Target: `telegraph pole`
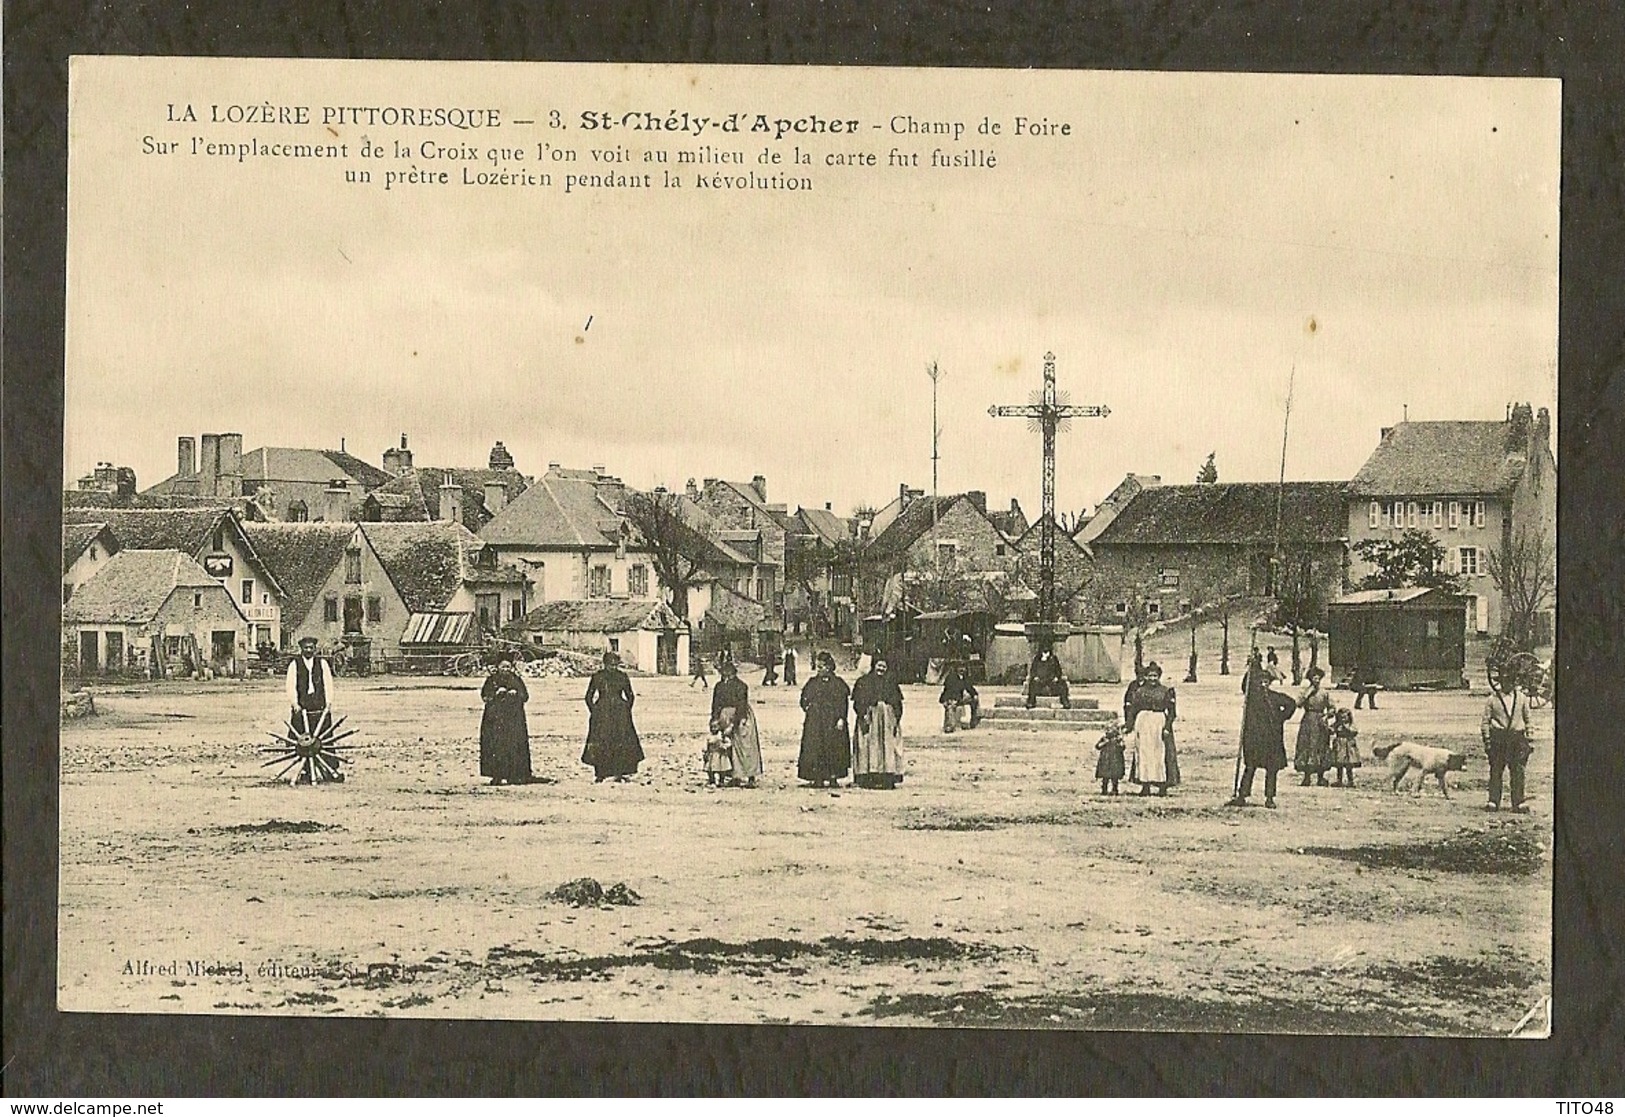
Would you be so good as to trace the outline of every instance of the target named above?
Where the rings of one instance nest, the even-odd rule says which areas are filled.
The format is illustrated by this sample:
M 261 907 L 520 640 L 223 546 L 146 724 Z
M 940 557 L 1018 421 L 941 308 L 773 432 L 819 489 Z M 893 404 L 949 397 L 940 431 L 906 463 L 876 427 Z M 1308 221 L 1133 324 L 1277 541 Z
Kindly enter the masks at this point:
M 939 450 L 940 428 L 938 422 L 938 388 L 942 373 L 937 363 L 933 360 L 927 367 L 926 372 L 932 383 L 932 519 L 931 540 L 933 559 L 939 583 L 939 590 L 942 575 L 941 562 L 941 554 L 937 539 L 939 509 L 938 492 Z

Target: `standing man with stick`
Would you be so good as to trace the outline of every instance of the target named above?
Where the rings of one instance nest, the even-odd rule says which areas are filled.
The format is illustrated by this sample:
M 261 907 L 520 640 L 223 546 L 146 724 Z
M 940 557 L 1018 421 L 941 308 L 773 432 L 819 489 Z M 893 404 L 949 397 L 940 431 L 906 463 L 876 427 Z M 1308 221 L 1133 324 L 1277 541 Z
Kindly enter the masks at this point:
M 1291 698 L 1272 689 L 1270 676 L 1255 647 L 1250 657 L 1243 681 L 1244 705 L 1238 765 L 1240 771 L 1233 796 L 1226 806 L 1247 807 L 1256 770 L 1262 769 L 1265 774 L 1265 807 L 1275 809 L 1278 773 L 1288 765 L 1284 742 L 1284 727 L 1297 705 Z

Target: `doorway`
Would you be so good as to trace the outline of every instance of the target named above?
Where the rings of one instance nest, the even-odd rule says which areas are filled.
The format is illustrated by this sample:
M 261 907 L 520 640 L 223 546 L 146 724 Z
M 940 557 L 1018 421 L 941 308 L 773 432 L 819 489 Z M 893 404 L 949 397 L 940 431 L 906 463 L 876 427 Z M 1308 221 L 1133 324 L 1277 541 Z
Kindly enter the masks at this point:
M 94 630 L 80 632 L 79 641 L 80 645 L 79 666 L 81 674 L 90 674 L 95 672 L 100 668 L 99 651 L 99 633 Z
M 234 632 L 229 631 L 212 631 L 211 636 L 211 663 L 218 670 L 223 670 L 230 667 L 234 658 L 236 642 Z
M 346 635 L 355 635 L 362 633 L 363 615 L 363 602 L 361 596 L 348 596 L 344 598 L 343 613 L 343 630 Z
M 656 674 L 673 675 L 677 674 L 678 633 L 673 632 L 663 632 L 658 634 L 657 641 Z

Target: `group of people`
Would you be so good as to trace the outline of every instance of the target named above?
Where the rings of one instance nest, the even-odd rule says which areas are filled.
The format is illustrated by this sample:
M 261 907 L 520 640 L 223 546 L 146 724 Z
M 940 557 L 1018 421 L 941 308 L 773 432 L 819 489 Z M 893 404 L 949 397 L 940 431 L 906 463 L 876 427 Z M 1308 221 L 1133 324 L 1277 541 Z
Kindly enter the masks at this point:
M 851 688 L 836 673 L 835 657 L 826 652 L 816 656 L 817 673 L 804 685 L 800 698 L 804 718 L 797 776 L 811 787 L 836 787 L 850 775 L 858 788 L 889 789 L 899 786 L 905 773 L 901 730 L 903 695 L 881 655 Z M 580 762 L 593 768 L 596 781 L 624 781 L 636 772 L 644 756 L 633 716 L 635 693 L 616 652 L 604 652 L 601 668 L 591 676 L 584 698 L 589 711 L 587 735 Z M 719 661 L 719 680 L 713 689 L 704 760 L 708 786 L 755 788 L 764 770 L 760 732 L 745 682 L 731 656 Z M 505 658 L 494 667 L 481 690 L 485 706 L 480 735 L 481 772 L 493 785 L 533 782 L 524 706 L 529 694 L 512 661 Z
M 1273 656 L 1267 662 L 1256 647 L 1251 653 L 1242 683 L 1244 701 L 1238 774 L 1230 806 L 1248 806 L 1257 771 L 1264 771 L 1265 808 L 1276 808 L 1279 772 L 1286 768 L 1285 725 L 1299 709 L 1302 713 L 1291 766 L 1302 776 L 1301 786 L 1328 786 L 1326 772 L 1336 770 L 1336 786 L 1354 787 L 1354 770 L 1362 765 L 1352 710 L 1338 707 L 1324 688 L 1325 672 L 1318 665 L 1308 668 L 1303 687 L 1295 697 L 1278 689 L 1285 679 Z
M 1124 692 L 1122 723 L 1110 726 L 1096 746 L 1099 754 L 1094 777 L 1101 782 L 1101 795 L 1118 795 L 1121 779 L 1140 784 L 1140 794 L 1163 796 L 1181 781 L 1174 727 L 1177 716 L 1177 697 L 1174 689 L 1162 683 L 1162 667 L 1153 660 L 1140 668 Z

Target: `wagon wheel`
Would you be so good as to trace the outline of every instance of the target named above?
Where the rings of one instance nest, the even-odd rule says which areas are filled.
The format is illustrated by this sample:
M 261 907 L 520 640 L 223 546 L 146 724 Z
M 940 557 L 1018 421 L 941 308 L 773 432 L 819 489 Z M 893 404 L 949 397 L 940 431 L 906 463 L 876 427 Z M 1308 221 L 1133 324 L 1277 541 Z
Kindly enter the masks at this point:
M 460 677 L 470 677 L 478 673 L 482 665 L 482 659 L 479 653 L 463 653 L 454 662 L 454 673 Z
M 351 747 L 337 743 L 354 734 L 354 730 L 338 732 L 344 721 L 343 717 L 334 722 L 329 710 L 317 714 L 314 725 L 305 717 L 301 717 L 297 725 L 292 717 L 287 721 L 284 733 L 271 733 L 276 743 L 262 747 L 261 751 L 272 755 L 261 767 L 282 766 L 275 776 L 278 781 L 285 779 L 291 784 L 303 783 L 312 784 L 343 781 L 339 768 L 348 761 L 341 754 Z

